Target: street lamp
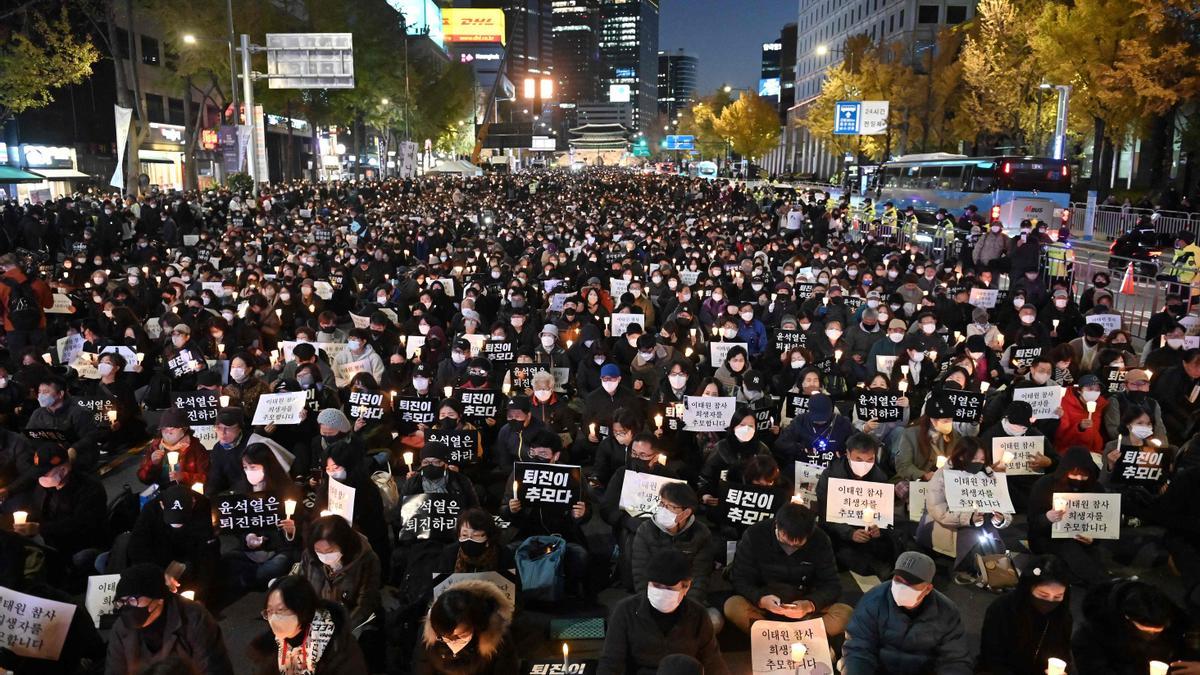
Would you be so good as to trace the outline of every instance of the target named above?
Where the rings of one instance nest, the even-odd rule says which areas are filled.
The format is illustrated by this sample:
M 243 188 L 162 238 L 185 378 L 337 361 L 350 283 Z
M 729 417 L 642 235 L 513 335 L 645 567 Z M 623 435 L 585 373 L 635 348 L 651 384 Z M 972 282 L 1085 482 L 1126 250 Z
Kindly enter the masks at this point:
M 197 41 L 196 36 L 190 33 L 183 35 L 183 43 L 190 45 L 194 45 Z
M 1069 103 L 1072 87 L 1068 85 L 1054 85 L 1047 83 L 1041 83 L 1038 89 L 1045 90 L 1055 89 L 1058 94 L 1055 134 L 1052 155 L 1053 159 L 1063 159 L 1065 155 L 1065 149 L 1067 125 L 1067 120 L 1069 109 Z
M 223 43 L 227 45 L 231 80 L 230 84 L 231 90 L 231 99 L 233 104 L 235 119 L 235 123 L 240 123 L 237 88 L 238 80 L 234 55 L 235 48 L 231 39 L 210 38 L 196 35 L 191 33 L 182 34 L 182 41 L 185 45 L 192 46 L 196 45 L 199 41 L 203 41 Z M 253 113 L 249 110 L 247 114 L 247 118 Z
M 828 45 L 821 44 L 816 47 L 814 51 L 817 56 L 826 56 L 830 51 Z
M 385 97 L 380 100 L 381 105 L 385 106 L 389 105 L 390 101 L 387 97 Z
M 726 93 L 730 93 L 732 90 L 732 86 L 727 84 L 723 86 L 723 91 Z

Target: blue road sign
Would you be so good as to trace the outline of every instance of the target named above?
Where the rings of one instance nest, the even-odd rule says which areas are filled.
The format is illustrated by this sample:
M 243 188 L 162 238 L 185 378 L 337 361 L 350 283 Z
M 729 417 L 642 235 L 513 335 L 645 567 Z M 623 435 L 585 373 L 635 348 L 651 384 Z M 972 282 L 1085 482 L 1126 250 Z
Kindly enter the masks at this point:
M 695 150 L 695 139 L 694 135 L 669 135 L 665 137 L 665 148 L 669 150 Z
M 861 110 L 861 102 L 837 102 L 835 105 L 835 122 L 833 132 L 835 134 L 855 134 L 859 133 L 859 122 Z

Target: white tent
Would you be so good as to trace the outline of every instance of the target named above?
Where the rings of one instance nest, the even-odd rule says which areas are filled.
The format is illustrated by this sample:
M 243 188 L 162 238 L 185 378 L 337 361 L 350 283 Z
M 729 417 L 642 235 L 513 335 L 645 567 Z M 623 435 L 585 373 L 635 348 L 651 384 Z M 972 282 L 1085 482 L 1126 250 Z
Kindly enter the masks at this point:
M 429 170 L 432 173 L 450 173 L 471 176 L 481 176 L 483 173 L 482 169 L 465 160 L 449 160 L 441 163 Z

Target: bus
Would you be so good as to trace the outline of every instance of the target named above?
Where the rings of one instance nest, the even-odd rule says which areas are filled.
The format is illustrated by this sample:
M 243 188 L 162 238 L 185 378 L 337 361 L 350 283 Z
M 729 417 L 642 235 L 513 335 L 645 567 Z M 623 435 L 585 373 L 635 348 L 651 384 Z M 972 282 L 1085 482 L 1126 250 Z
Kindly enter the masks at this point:
M 890 201 L 902 212 L 911 204 L 916 210 L 932 212 L 942 207 L 956 217 L 969 205 L 977 206 L 981 215 L 1001 222 L 1008 231 L 1016 230 L 1022 220 L 1036 220 L 1056 226 L 1069 221 L 1071 173 L 1066 160 L 1026 156 L 1007 156 L 973 157 L 944 153 L 902 156 L 881 164 L 875 175 L 873 192 L 877 206 Z
M 689 175 L 692 177 L 697 177 L 709 180 L 716 179 L 718 174 L 718 168 L 716 163 L 711 161 L 700 161 L 692 163 L 689 167 Z

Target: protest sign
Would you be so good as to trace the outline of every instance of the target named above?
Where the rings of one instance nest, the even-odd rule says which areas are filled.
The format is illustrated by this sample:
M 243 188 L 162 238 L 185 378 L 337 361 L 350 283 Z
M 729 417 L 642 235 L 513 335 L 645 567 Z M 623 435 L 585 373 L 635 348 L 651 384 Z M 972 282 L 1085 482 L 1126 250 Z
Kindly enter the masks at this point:
M 515 462 L 514 475 L 518 487 L 517 498 L 524 504 L 536 504 L 558 506 L 568 509 L 582 500 L 581 493 L 581 467 L 576 465 L 547 464 L 535 462 Z
M 727 357 L 729 351 L 736 347 L 741 347 L 744 351 L 747 347 L 747 343 L 743 342 L 709 342 L 710 350 L 710 360 L 712 368 L 719 369 L 724 363 Z
M 550 301 L 548 311 L 553 312 L 562 312 L 568 298 L 572 297 L 575 293 L 552 293 Z
M 684 429 L 684 421 L 685 405 L 682 403 L 664 403 L 656 409 L 657 414 L 661 414 L 663 419 L 662 429 L 671 432 L 678 432 Z
M 301 416 L 306 404 L 306 394 L 302 391 L 297 392 L 284 392 L 269 394 L 264 394 L 259 397 L 255 410 L 252 425 L 264 425 L 271 424 L 282 425 L 299 424 L 302 420 Z
M 1042 346 L 1028 347 L 1018 347 L 1014 346 L 1011 350 L 1011 363 L 1014 368 L 1026 368 L 1030 367 L 1035 359 L 1041 356 L 1044 348 Z
M 58 660 L 77 606 L 15 591 L 0 585 L 0 643 L 18 656 L 54 661 Z
M 502 572 L 494 571 L 445 573 L 433 572 L 433 579 L 434 586 L 432 596 L 434 600 L 443 592 L 458 583 L 465 581 L 483 581 L 493 585 L 512 602 L 516 602 L 516 595 L 518 586 L 515 571 L 507 571 Z
M 56 340 L 56 348 L 60 363 L 70 363 L 75 360 L 77 356 L 82 350 L 85 342 L 82 336 L 78 334 L 73 334 Z
M 114 613 L 114 603 L 116 586 L 121 574 L 108 574 L 106 575 L 93 575 L 88 578 L 84 607 L 91 617 L 95 626 L 100 629 L 102 620 L 106 616 L 111 617 Z
M 816 488 L 825 469 L 823 466 L 801 462 L 794 462 L 794 480 L 795 486 L 794 493 L 795 497 L 799 497 L 806 506 L 813 507 L 816 503 Z
M 622 278 L 609 278 L 610 294 L 614 301 L 619 304 L 622 295 L 627 292 L 631 280 L 627 280 Z M 618 334 L 614 332 L 613 335 Z
M 1125 391 L 1126 387 L 1125 382 L 1128 370 L 1123 366 L 1106 366 L 1101 373 L 1101 380 L 1103 391 L 1107 394 L 1119 393 Z
M 1105 336 L 1113 331 L 1121 329 L 1122 319 L 1121 315 L 1117 314 L 1095 314 L 1085 316 L 1086 323 L 1099 325 L 1103 327 Z
M 686 396 L 684 414 L 685 430 L 698 432 L 713 431 L 717 432 L 726 430 L 730 425 L 736 406 L 736 397 L 731 397 Z
M 172 377 L 177 378 L 185 377 L 193 374 L 203 369 L 203 362 L 199 361 L 191 349 L 182 349 L 172 358 L 167 361 L 166 368 L 170 372 Z
M 756 428 L 759 431 L 769 431 L 774 425 L 774 410 L 769 407 L 762 407 L 760 408 L 753 408 L 749 411 L 755 416 Z
M 783 420 L 789 421 L 808 412 L 810 396 L 805 394 L 799 394 L 789 393 L 784 396 L 783 402 L 782 415 Z
M 413 336 L 401 336 L 400 339 L 405 348 L 405 355 L 407 359 L 414 359 L 418 353 L 425 344 L 426 338 L 420 334 Z
M 752 525 L 760 521 L 772 518 L 782 504 L 776 504 L 776 492 L 770 488 L 741 484 L 724 485 L 722 501 L 725 507 L 724 519 L 727 524 L 737 527 Z
M 392 397 L 392 411 L 399 421 L 421 424 L 431 425 L 436 421 L 435 402 L 434 397 L 421 397 Z
M 101 355 L 108 353 L 114 353 L 119 354 L 127 362 L 123 369 L 124 372 L 132 372 L 138 364 L 137 359 L 137 353 L 131 348 L 121 345 L 103 347 L 100 351 Z
M 500 392 L 493 389 L 482 389 L 474 390 L 460 389 L 455 391 L 455 397 L 462 406 L 462 417 L 469 422 L 476 424 L 483 424 L 487 419 L 497 420 L 500 412 Z
M 1052 538 L 1058 539 L 1085 536 L 1094 539 L 1110 539 L 1115 540 L 1120 538 L 1121 493 L 1053 493 L 1052 504 L 1055 509 L 1062 508 L 1065 512 L 1063 518 L 1058 522 L 1052 524 Z
M 795 285 L 795 296 L 798 302 L 799 301 L 807 300 L 811 298 L 815 289 L 818 284 L 814 282 L 797 282 Z
M 224 532 L 241 533 L 275 527 L 286 517 L 278 496 L 270 494 L 246 495 L 235 493 L 224 493 L 216 496 L 214 500 L 217 514 L 217 528 Z
M 348 398 L 347 404 L 349 411 L 350 419 L 382 420 L 384 412 L 384 396 L 382 392 L 369 392 L 351 391 Z
M 991 309 L 995 307 L 998 299 L 999 293 L 998 289 L 974 288 L 970 288 L 968 303 L 973 306 L 986 309 Z
M 632 516 L 637 517 L 651 515 L 659 504 L 659 491 L 662 485 L 669 483 L 681 483 L 685 481 L 657 475 L 641 472 L 625 470 L 619 502 L 619 507 Z
M 859 420 L 876 420 L 880 422 L 893 422 L 902 420 L 903 410 L 897 401 L 904 395 L 897 392 L 883 391 L 859 391 L 855 400 L 855 413 Z
M 908 500 L 908 513 L 910 521 L 915 522 L 919 522 L 926 511 L 926 497 L 928 490 L 928 483 L 924 481 L 909 481 Z
M 547 659 L 521 660 L 518 675 L 596 675 L 598 671 L 598 659 L 579 659 L 573 657 L 567 660 Z
M 807 339 L 807 333 L 803 331 L 778 329 L 773 332 L 772 344 L 777 352 L 782 353 L 789 351 L 792 347 L 802 347 L 806 345 Z
M 73 314 L 75 310 L 71 299 L 68 295 L 59 293 L 53 293 L 53 305 L 49 308 L 45 309 L 45 314 Z
M 1111 482 L 1129 485 L 1139 485 L 1145 488 L 1152 494 L 1156 494 L 1166 476 L 1165 467 L 1169 465 L 1168 455 L 1161 446 L 1148 445 L 1139 447 L 1122 444 L 1120 448 L 1120 455 L 1114 464 L 1110 476 Z
M 883 355 L 876 355 L 876 372 L 890 376 L 895 363 L 899 357 L 896 355 L 889 356 Z
M 463 505 L 458 498 L 443 494 L 426 494 L 422 493 L 403 498 L 400 509 L 401 525 L 399 536 L 405 541 L 434 539 L 457 539 L 457 519 Z
M 624 336 L 630 324 L 635 324 L 641 328 L 645 329 L 645 315 L 619 312 L 612 315 L 611 324 L 611 336 Z
M 215 424 L 219 409 L 219 391 L 204 391 L 170 392 L 171 407 L 180 409 L 186 417 L 190 427 L 202 426 Z
M 988 474 L 983 472 L 972 473 L 947 468 L 943 470 L 947 502 L 949 511 L 990 513 L 995 512 L 1009 514 L 1016 513 L 1008 491 L 1006 476 L 1002 473 Z
M 370 316 L 363 316 L 352 313 L 350 315 L 354 328 L 362 328 L 364 329 L 369 328 L 370 322 Z
M 888 483 L 832 478 L 828 478 L 825 520 L 830 523 L 838 523 L 861 527 L 874 524 L 882 528 L 891 528 L 894 523 L 894 484 Z
M 329 281 L 323 280 L 316 280 L 313 284 L 314 293 L 323 300 L 328 301 L 332 298 L 334 291 L 333 285 Z
M 682 270 L 679 272 L 680 280 L 685 286 L 691 286 L 695 284 L 701 273 L 699 270 Z
M 369 371 L 370 367 L 369 361 L 365 359 L 361 359 L 335 365 L 335 383 L 339 388 L 348 386 L 352 378 L 360 372 Z
M 219 440 L 214 425 L 206 425 L 202 426 L 195 426 L 191 427 L 191 431 L 194 438 L 204 447 L 208 450 L 212 450 Z
M 787 673 L 791 675 L 830 675 L 835 672 L 823 620 L 819 617 L 803 621 L 772 621 L 762 620 L 754 622 L 751 629 L 751 651 L 753 675 L 763 675 L 777 673 Z
M 1006 453 L 1011 453 L 1012 459 L 1006 462 L 1006 469 L 1005 473 L 1009 476 L 1028 475 L 1041 475 L 1043 471 L 1030 467 L 1035 457 L 1044 456 L 1045 436 L 1021 436 L 1019 437 L 994 437 L 992 443 L 992 463 L 1002 462 Z
M 97 427 L 110 428 L 112 424 L 112 420 L 117 412 L 115 400 L 109 398 L 79 398 L 75 399 L 76 403 L 81 407 L 88 409 L 92 413 L 94 423 Z M 110 412 L 114 414 L 110 416 Z
M 330 477 L 328 485 L 328 496 L 327 509 L 331 512 L 344 518 L 348 523 L 353 524 L 354 504 L 356 489 Z
M 73 361 L 69 363 L 70 368 L 74 369 L 77 373 L 80 379 L 100 379 L 100 375 L 98 369 L 98 354 L 90 352 L 78 352 Z
M 514 364 L 509 367 L 508 380 L 511 394 L 521 394 L 533 388 L 532 380 L 535 375 L 542 372 L 550 372 L 548 366 L 537 364 Z
M 478 458 L 479 442 L 479 430 L 432 430 L 426 431 L 425 437 L 426 443 L 438 442 L 447 446 L 450 451 L 450 464 L 462 465 L 475 462 Z
M 1033 412 L 1033 420 L 1038 420 L 1058 417 L 1056 411 L 1060 406 L 1064 391 L 1063 387 L 1056 385 L 1038 387 L 1017 388 L 1013 390 L 1013 401 L 1025 401 L 1031 404 Z
M 951 389 L 938 389 L 930 396 L 931 400 L 935 396 L 940 397 L 949 402 L 954 413 L 953 421 L 972 424 L 980 422 L 986 397 L 983 393 Z
M 514 345 L 512 342 L 492 339 L 487 341 L 483 346 L 483 356 L 493 363 L 506 363 L 514 360 Z

